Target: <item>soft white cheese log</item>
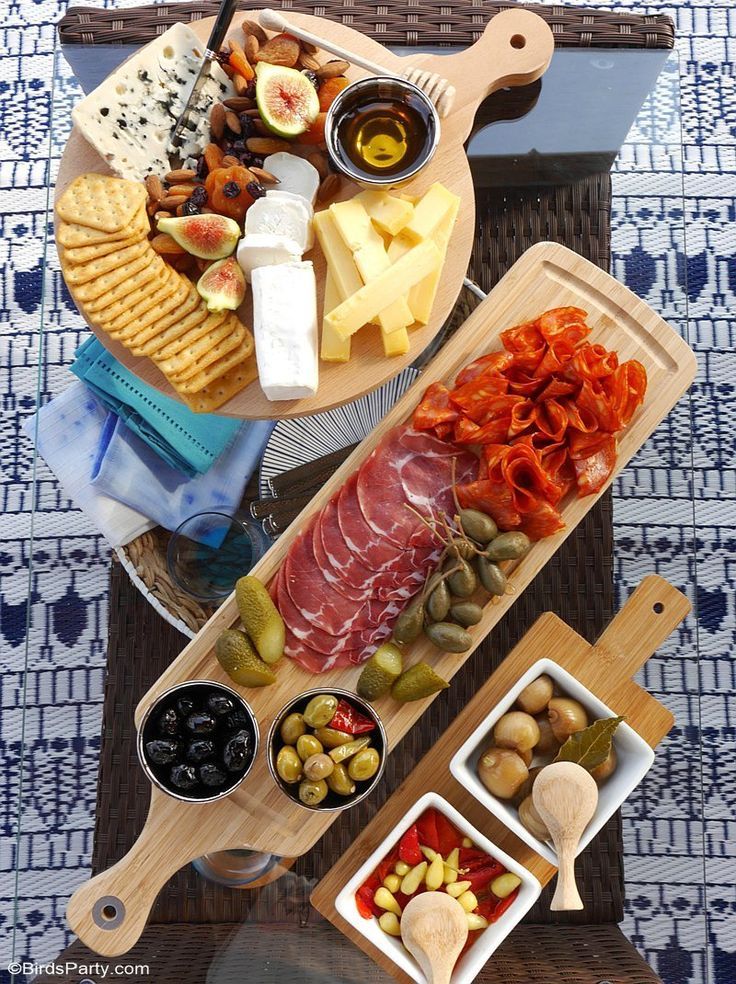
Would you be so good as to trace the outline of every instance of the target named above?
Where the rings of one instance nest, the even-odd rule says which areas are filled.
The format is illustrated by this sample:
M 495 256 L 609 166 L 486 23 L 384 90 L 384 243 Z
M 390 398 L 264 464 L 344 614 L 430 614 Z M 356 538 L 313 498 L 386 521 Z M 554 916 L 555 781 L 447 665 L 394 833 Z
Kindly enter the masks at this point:
M 316 282 L 312 262 L 302 261 L 255 268 L 252 272 L 253 327 L 260 384 L 266 397 L 273 401 L 299 399 L 315 395 L 318 387 L 318 336 Z
M 258 199 L 247 209 L 245 221 L 245 234 L 267 234 L 281 236 L 294 240 L 302 254 L 312 248 L 313 238 L 310 206 L 306 202 L 298 200 L 273 199 L 266 196 Z
M 243 271 L 247 281 L 251 280 L 253 270 L 262 266 L 268 266 L 288 262 L 300 261 L 302 254 L 297 244 L 289 238 L 265 233 L 250 233 L 240 240 L 237 250 L 237 259 Z

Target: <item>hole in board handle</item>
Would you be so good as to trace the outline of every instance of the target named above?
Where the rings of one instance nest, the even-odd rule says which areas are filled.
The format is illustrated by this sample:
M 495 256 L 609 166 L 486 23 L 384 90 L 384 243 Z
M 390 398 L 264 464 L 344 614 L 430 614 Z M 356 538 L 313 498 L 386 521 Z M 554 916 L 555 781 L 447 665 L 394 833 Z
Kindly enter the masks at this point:
M 661 614 L 664 610 L 664 604 L 660 602 L 656 602 L 653 606 L 653 611 L 657 614 Z
M 510 43 L 513 48 L 518 50 L 523 49 L 526 45 L 526 39 L 523 35 L 515 34 L 510 38 Z
M 126 914 L 126 909 L 124 904 L 120 898 L 113 896 L 104 896 L 96 901 L 92 909 L 92 915 L 93 921 L 98 928 L 108 931 L 116 929 L 124 922 Z

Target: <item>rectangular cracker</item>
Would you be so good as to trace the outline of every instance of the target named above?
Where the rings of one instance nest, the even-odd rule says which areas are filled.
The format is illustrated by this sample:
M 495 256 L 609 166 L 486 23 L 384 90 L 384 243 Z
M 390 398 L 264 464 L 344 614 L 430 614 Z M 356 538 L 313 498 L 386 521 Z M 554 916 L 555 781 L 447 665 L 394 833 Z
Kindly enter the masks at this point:
M 122 240 L 103 241 L 84 246 L 69 248 L 64 247 L 64 258 L 66 263 L 73 265 L 83 264 L 106 256 L 116 251 L 121 250 L 142 241 L 147 235 L 143 230 Z
M 151 264 L 150 257 L 147 253 L 87 283 L 72 287 L 74 298 L 85 306 L 90 301 L 96 300 L 111 293 L 116 288 L 127 285 L 130 294 L 150 278 Z
M 184 382 L 178 382 L 170 380 L 177 392 L 189 395 L 196 393 L 215 381 L 237 365 L 242 363 L 246 358 L 242 346 L 238 347 L 211 364 Z
M 236 319 L 228 318 L 223 325 L 227 328 L 227 334 L 200 355 L 188 366 L 181 366 L 178 362 L 181 356 L 174 356 L 169 360 L 157 363 L 171 381 L 178 384 L 186 382 L 224 356 L 237 349 L 241 349 L 245 340 L 245 330 Z
M 81 247 L 100 243 L 120 241 L 132 235 L 136 235 L 140 232 L 147 235 L 151 230 L 150 222 L 145 206 L 141 206 L 134 216 L 129 225 L 112 234 L 86 227 L 77 223 L 59 222 L 57 229 L 57 242 L 66 248 Z
M 170 282 L 171 271 L 164 269 L 156 270 L 151 278 L 142 283 L 132 292 L 128 291 L 124 296 L 120 296 L 118 287 L 110 294 L 107 303 L 103 304 L 96 302 L 96 310 L 89 309 L 89 316 L 102 326 L 108 331 L 110 326 L 115 324 L 115 328 L 122 328 L 122 320 L 118 323 L 118 319 L 122 319 L 134 308 L 141 302 L 158 293 L 164 285 Z
M 105 256 L 90 260 L 85 263 L 77 265 L 72 265 L 68 263 L 66 251 L 62 251 L 60 258 L 62 272 L 68 285 L 80 285 L 85 284 L 121 267 L 146 254 L 154 255 L 154 251 L 146 239 L 113 252 Z
M 105 290 L 93 299 L 80 298 L 80 293 L 87 288 L 92 288 L 93 284 L 82 285 L 82 287 L 72 289 L 76 299 L 83 301 L 86 312 L 91 316 L 110 309 L 112 305 L 122 301 L 127 305 L 132 294 L 140 289 L 153 280 L 160 279 L 167 265 L 160 257 L 156 256 L 150 263 L 144 256 L 144 266 L 132 275 L 129 281 L 123 280 L 113 287 Z M 140 260 L 133 262 L 139 264 Z
M 209 317 L 209 313 L 203 301 L 197 296 L 196 301 L 191 309 L 185 314 L 179 311 L 174 311 L 142 333 L 137 340 L 137 346 L 130 349 L 134 355 L 145 355 L 151 358 L 156 355 L 168 344 L 184 337 L 196 330 L 200 335 L 208 329 L 202 327 Z
M 127 312 L 111 319 L 103 312 L 99 314 L 101 327 L 112 337 L 125 343 L 129 340 L 135 341 L 140 332 L 180 305 L 186 297 L 186 293 L 172 272 L 162 277 L 155 289 L 139 299 L 132 300 Z
M 144 186 L 140 183 L 93 173 L 87 173 L 78 176 L 65 190 L 56 204 L 56 212 L 63 220 L 107 233 L 115 233 L 129 225 L 140 206 L 145 203 L 147 196 Z
M 176 351 L 172 354 L 165 356 L 161 350 L 150 357 L 165 372 L 181 372 L 198 363 L 199 359 L 205 356 L 213 346 L 221 343 L 232 333 L 233 327 L 230 321 L 231 313 L 226 311 L 214 313 L 208 311 L 206 319 L 176 341 Z
M 255 356 L 251 355 L 248 359 L 234 367 L 211 384 L 204 387 L 195 394 L 181 394 L 184 401 L 192 411 L 199 413 L 213 413 L 234 396 L 258 378 L 258 374 Z

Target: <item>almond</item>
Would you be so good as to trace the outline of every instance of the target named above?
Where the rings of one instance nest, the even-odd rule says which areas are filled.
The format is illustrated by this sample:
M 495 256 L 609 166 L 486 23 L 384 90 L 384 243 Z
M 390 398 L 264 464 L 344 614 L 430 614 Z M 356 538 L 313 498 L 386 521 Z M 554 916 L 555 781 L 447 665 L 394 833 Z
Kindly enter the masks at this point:
M 168 188 L 167 195 L 170 196 L 179 196 L 184 195 L 189 197 L 195 189 L 196 185 L 192 183 L 188 183 L 182 184 L 173 185 Z
M 187 201 L 188 197 L 187 195 L 177 195 L 173 196 L 168 196 L 161 200 L 159 204 L 161 207 L 169 210 L 176 209 L 179 205 L 183 205 Z
M 237 73 L 229 64 L 230 63 L 220 63 L 220 66 L 223 71 L 228 77 L 232 80 Z
M 246 19 L 242 23 L 241 27 L 245 36 L 252 36 L 256 38 L 260 44 L 264 44 L 268 39 L 267 35 L 261 26 L 255 21 Z
M 318 70 L 315 70 L 319 78 L 326 79 L 344 75 L 349 68 L 349 62 L 342 60 L 332 60 L 320 66 Z
M 253 127 L 255 132 L 263 136 L 269 136 L 273 131 L 264 123 L 262 119 L 258 117 L 253 117 Z
M 149 216 L 154 215 L 160 208 L 160 203 L 157 201 L 152 199 L 147 202 L 146 209 Z
M 224 100 L 223 105 L 227 108 L 239 113 L 243 111 L 254 107 L 254 100 L 248 97 L 242 96 L 237 96 Z
M 249 169 L 253 175 L 254 179 L 264 184 L 279 184 L 281 180 L 271 173 L 264 169 L 256 166 L 251 166 Z
M 321 178 L 324 179 L 329 175 L 329 165 L 325 154 L 318 152 L 313 152 L 307 156 L 308 162 L 312 164 L 318 172 Z
M 150 199 L 156 202 L 160 201 L 166 194 L 163 184 L 158 176 L 151 174 L 146 177 L 144 183 Z
M 245 54 L 248 60 L 251 64 L 255 62 L 258 51 L 260 47 L 260 42 L 254 35 L 250 34 L 245 36 L 244 49 Z
M 226 121 L 226 108 L 220 103 L 215 103 L 212 107 L 210 114 L 210 123 L 211 133 L 214 139 L 219 140 L 223 137 Z
M 158 253 L 162 255 L 182 255 L 185 251 L 170 235 L 163 233 L 158 233 L 151 241 L 152 248 Z
M 245 77 L 238 73 L 237 72 L 233 78 L 233 84 L 237 97 L 243 97 L 249 90 L 249 82 Z M 225 103 L 226 104 L 231 100 L 226 100 Z
M 243 131 L 237 114 L 230 110 L 226 111 L 225 120 L 228 127 L 232 132 L 238 135 Z
M 196 173 L 193 169 L 182 168 L 180 169 L 172 170 L 165 176 L 164 180 L 170 184 L 177 184 L 183 182 L 188 182 L 192 180 L 196 177 Z
M 260 155 L 268 155 L 281 152 L 289 152 L 292 146 L 289 142 L 275 138 L 263 137 L 251 137 L 246 140 L 246 148 L 253 153 Z
M 321 183 L 317 193 L 317 201 L 323 202 L 333 198 L 339 191 L 341 184 L 341 180 L 338 174 L 332 173 L 327 176 Z
M 163 218 L 171 218 L 170 212 L 162 210 L 154 212 L 153 217 L 154 221 L 157 222 Z
M 299 64 L 302 68 L 316 72 L 321 66 L 320 62 L 312 55 L 303 51 L 300 55 L 299 60 Z
M 231 155 L 224 155 L 222 162 L 222 166 L 226 168 L 233 167 L 240 167 L 241 163 L 239 159 Z
M 313 44 L 304 40 L 300 40 L 300 44 L 303 51 L 312 55 L 317 54 L 319 49 Z

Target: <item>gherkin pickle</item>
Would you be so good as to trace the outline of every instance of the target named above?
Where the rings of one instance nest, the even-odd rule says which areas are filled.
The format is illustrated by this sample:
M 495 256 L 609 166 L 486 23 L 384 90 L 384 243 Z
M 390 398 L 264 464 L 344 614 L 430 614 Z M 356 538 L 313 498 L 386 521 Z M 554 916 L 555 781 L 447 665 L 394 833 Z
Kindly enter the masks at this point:
M 350 796 L 354 794 L 356 790 L 355 784 L 351 778 L 346 767 L 343 763 L 336 763 L 332 772 L 326 778 L 327 785 L 331 791 L 341 796 Z
M 351 779 L 358 781 L 364 781 L 373 777 L 376 773 L 380 765 L 380 757 L 378 751 L 373 748 L 364 748 L 351 758 L 348 765 L 348 773 Z
M 313 755 L 319 754 L 323 752 L 323 747 L 317 738 L 310 734 L 304 734 L 299 737 L 296 744 L 296 750 L 299 757 L 303 762 Z
M 300 784 L 299 789 L 299 798 L 302 803 L 308 806 L 315 806 L 322 802 L 328 794 L 329 790 L 325 779 L 315 780 L 304 779 Z
M 284 720 L 281 725 L 280 732 L 281 737 L 286 745 L 295 745 L 298 738 L 306 733 L 307 728 L 302 714 L 296 713 L 290 713 Z
M 293 784 L 299 781 L 302 777 L 302 763 L 295 749 L 291 746 L 285 745 L 280 750 L 277 757 L 276 766 L 277 773 L 284 782 L 288 784 Z
M 427 603 L 427 610 L 428 614 L 435 622 L 442 621 L 446 616 L 449 610 L 451 603 L 451 596 L 446 582 L 442 579 L 430 594 Z
M 371 740 L 369 736 L 362 736 L 332 749 L 329 754 L 330 758 L 336 763 L 342 762 L 356 754 L 363 749 L 367 747 Z
M 347 744 L 352 741 L 352 736 L 345 732 L 326 727 L 322 727 L 315 730 L 314 735 L 323 746 L 324 748 L 333 749 L 341 745 Z
M 382 643 L 364 666 L 356 687 L 356 691 L 364 700 L 371 701 L 376 700 L 388 693 L 394 681 L 400 676 L 403 666 L 403 659 L 401 651 L 393 642 Z
M 312 756 L 306 760 L 303 767 L 304 773 L 307 779 L 315 781 L 325 779 L 334 771 L 334 762 L 326 753 L 320 753 Z
M 334 715 L 338 705 L 338 698 L 332 695 L 324 694 L 320 694 L 312 698 L 308 703 L 303 713 L 303 718 L 306 725 L 313 728 L 320 728 L 328 725 Z

